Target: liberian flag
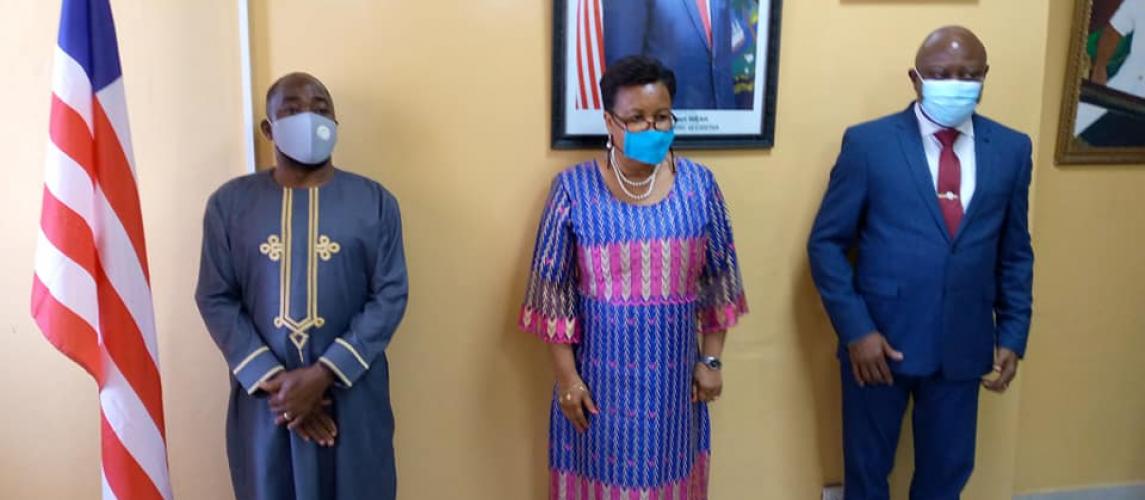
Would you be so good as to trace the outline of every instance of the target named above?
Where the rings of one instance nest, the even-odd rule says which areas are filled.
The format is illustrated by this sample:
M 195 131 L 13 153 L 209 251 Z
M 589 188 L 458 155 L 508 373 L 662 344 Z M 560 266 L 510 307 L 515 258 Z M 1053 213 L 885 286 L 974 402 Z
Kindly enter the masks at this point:
M 164 418 L 154 319 L 143 230 L 115 31 L 108 0 L 63 0 L 53 77 L 49 145 L 46 161 L 40 233 L 38 237 L 32 298 L 32 314 L 46 338 L 93 377 L 99 386 L 103 499 L 171 499 L 166 453 Z
M 576 97 L 576 110 L 600 110 L 602 105 L 598 83 L 604 71 L 604 43 L 602 23 L 602 0 L 577 0 L 577 6 L 575 36 L 577 65 L 578 91 Z

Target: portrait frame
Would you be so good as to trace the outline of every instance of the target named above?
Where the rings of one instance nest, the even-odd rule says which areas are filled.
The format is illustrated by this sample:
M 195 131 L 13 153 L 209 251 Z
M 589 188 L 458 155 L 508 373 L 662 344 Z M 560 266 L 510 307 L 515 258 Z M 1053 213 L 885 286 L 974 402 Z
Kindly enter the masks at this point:
M 1098 105 L 1107 114 L 1116 113 L 1145 119 L 1145 97 L 1122 91 L 1092 81 L 1091 76 L 1094 60 L 1091 56 L 1095 39 L 1099 40 L 1100 34 L 1094 29 L 1105 29 L 1105 26 L 1093 26 L 1109 16 L 1110 0 L 1075 0 L 1071 29 L 1071 36 L 1055 152 L 1055 162 L 1062 165 L 1079 164 L 1145 164 L 1145 140 L 1141 140 L 1141 145 L 1093 145 L 1082 137 L 1090 130 L 1086 124 L 1093 119 L 1083 113 Z M 1099 19 L 1095 19 L 1095 5 L 1102 8 Z M 1115 8 L 1120 8 L 1121 0 L 1116 0 Z
M 782 0 L 709 0 L 714 8 L 734 8 L 745 3 L 755 4 L 753 24 L 745 23 L 734 9 L 725 14 L 729 27 L 725 38 L 720 37 L 721 22 L 708 29 L 709 54 L 716 40 L 729 41 L 728 50 L 732 55 L 730 64 L 711 54 L 713 69 L 724 63 L 733 68 L 729 71 L 733 79 L 733 101 L 724 98 L 713 108 L 682 109 L 676 106 L 681 100 L 680 89 L 673 110 L 678 118 L 674 147 L 678 149 L 768 149 L 774 147 Z M 552 149 L 583 149 L 604 147 L 606 140 L 598 84 L 606 59 L 603 38 L 609 38 L 602 26 L 612 24 L 603 22 L 604 4 L 615 0 L 553 0 L 551 145 Z M 676 72 L 678 90 L 689 83 L 687 74 L 665 63 Z M 646 0 L 649 5 L 693 2 L 696 0 Z M 750 39 L 751 49 L 743 50 L 743 39 Z M 596 49 L 578 52 L 581 47 Z M 596 55 L 595 60 L 586 55 L 590 52 Z M 727 106 L 730 101 L 739 107 Z M 719 85 L 720 92 L 728 86 Z M 744 90 L 750 84 L 750 93 Z

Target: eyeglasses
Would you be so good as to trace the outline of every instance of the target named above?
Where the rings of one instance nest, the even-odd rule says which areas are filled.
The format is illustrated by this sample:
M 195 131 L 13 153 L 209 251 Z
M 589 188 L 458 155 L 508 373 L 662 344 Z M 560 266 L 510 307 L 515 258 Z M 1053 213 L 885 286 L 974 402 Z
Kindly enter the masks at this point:
M 978 69 L 972 70 L 968 69 L 964 69 L 956 71 L 951 71 L 941 68 L 933 68 L 924 73 L 924 72 L 916 68 L 915 71 L 921 78 L 926 79 L 937 80 L 952 79 L 964 81 L 984 81 L 986 74 L 986 70 L 982 69 Z
M 640 132 L 652 129 L 665 132 L 673 130 L 678 119 L 673 113 L 668 112 L 659 114 L 653 117 L 645 117 L 641 115 L 637 115 L 630 117 L 622 117 L 610 112 L 610 114 L 624 126 L 625 130 L 632 132 Z

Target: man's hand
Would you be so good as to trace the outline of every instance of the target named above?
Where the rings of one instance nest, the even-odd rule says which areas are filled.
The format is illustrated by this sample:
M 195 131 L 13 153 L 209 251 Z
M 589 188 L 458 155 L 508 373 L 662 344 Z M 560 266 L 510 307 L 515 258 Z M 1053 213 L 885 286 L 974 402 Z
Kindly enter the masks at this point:
M 322 364 L 315 364 L 310 366 L 280 373 L 260 385 L 261 389 L 269 395 L 268 401 L 272 413 L 284 420 L 292 423 L 297 420 L 305 417 L 318 408 L 326 391 L 333 382 L 333 375 Z
M 995 356 L 995 362 L 993 370 L 997 377 L 991 381 L 988 377 L 984 377 L 982 381 L 984 387 L 989 390 L 998 393 L 1004 393 L 1012 381 L 1016 377 L 1019 359 L 1016 353 L 1006 348 L 997 348 Z
M 319 409 L 304 417 L 298 418 L 291 422 L 290 426 L 300 437 L 308 442 L 314 442 L 320 446 L 331 447 L 335 444 L 335 439 L 337 435 L 337 427 L 332 417 L 323 409 Z
M 888 358 L 894 361 L 901 361 L 905 358 L 902 353 L 895 351 L 880 332 L 873 332 L 848 345 L 848 351 L 854 377 L 860 387 L 878 384 L 893 385 L 893 377 L 886 360 Z
M 275 415 L 275 424 L 280 426 L 287 425 L 289 429 L 294 429 L 298 425 L 302 423 L 302 419 L 287 420 L 280 412 L 279 414 Z M 332 405 L 332 399 L 323 399 L 320 404 L 320 408 L 316 409 L 309 414 L 313 415 L 323 410 L 323 408 L 328 407 Z

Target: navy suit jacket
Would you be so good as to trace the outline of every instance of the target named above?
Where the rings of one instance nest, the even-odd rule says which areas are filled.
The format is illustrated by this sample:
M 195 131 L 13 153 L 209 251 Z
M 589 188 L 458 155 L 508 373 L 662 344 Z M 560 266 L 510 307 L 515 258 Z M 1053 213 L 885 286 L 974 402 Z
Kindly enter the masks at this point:
M 848 128 L 808 243 L 812 276 L 840 340 L 840 355 L 845 355 L 846 345 L 874 331 L 881 332 L 906 359 L 891 366 L 894 372 L 911 375 L 939 374 L 950 379 L 976 378 L 991 371 L 994 347 L 1006 347 L 1024 356 L 1031 317 L 1033 255 L 1028 228 L 1028 191 L 1032 173 L 1031 142 L 1028 136 L 981 116 L 973 116 L 978 182 L 961 226 L 952 239 L 940 211 L 913 106 L 906 111 Z M 855 251 L 854 262 L 847 255 Z
M 727 0 L 710 0 L 712 39 L 713 43 L 709 46 L 705 29 L 695 0 L 604 0 L 603 6 L 604 42 L 606 66 L 625 56 L 642 55 L 654 57 L 674 71 L 678 84 L 673 106 L 678 109 L 736 109 L 732 71 L 731 14 Z

